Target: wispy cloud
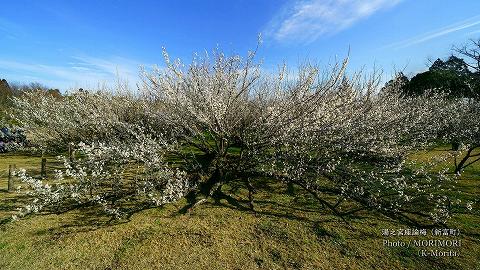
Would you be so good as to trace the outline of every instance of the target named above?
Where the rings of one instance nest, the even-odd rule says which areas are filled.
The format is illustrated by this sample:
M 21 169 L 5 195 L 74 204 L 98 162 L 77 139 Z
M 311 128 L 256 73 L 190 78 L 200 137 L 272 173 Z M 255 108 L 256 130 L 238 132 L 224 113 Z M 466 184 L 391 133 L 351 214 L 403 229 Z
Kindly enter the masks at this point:
M 466 34 L 469 35 L 480 34 L 480 30 L 477 30 L 473 31 Z
M 317 40 L 321 35 L 336 33 L 345 29 L 381 10 L 393 7 L 403 0 L 372 0 L 368 1 L 362 0 L 312 0 L 302 1 L 298 0 L 292 4 L 284 7 L 280 14 L 271 20 L 265 31 L 267 35 L 278 41 L 291 41 L 293 40 L 308 43 Z
M 19 77 L 41 78 L 39 82 L 52 82 L 56 84 L 50 87 L 61 87 L 65 88 L 78 87 L 83 87 L 101 84 L 112 85 L 117 79 L 126 80 L 130 83 L 137 83 L 140 63 L 130 59 L 119 57 L 112 57 L 104 59 L 83 55 L 71 57 L 73 61 L 64 66 L 56 65 L 48 65 L 6 60 L 0 60 L 0 70 L 8 71 L 9 74 L 15 74 Z
M 386 48 L 393 48 L 397 49 L 404 48 L 423 43 L 446 35 L 459 31 L 470 28 L 475 26 L 480 25 L 480 16 L 476 16 L 447 26 L 427 33 L 422 34 L 418 36 L 411 38 L 398 42 L 387 45 Z
M 10 39 L 16 39 L 20 37 L 20 36 L 24 36 L 24 29 L 19 25 L 3 18 L 0 18 L 0 39 L 1 41 L 2 37 Z
M 141 63 L 137 61 L 117 56 L 111 57 L 107 59 L 88 56 L 84 55 L 72 57 L 77 61 L 70 63 L 73 69 L 78 71 L 91 72 L 101 75 L 109 77 L 119 77 L 134 82 L 138 79 L 139 69 Z

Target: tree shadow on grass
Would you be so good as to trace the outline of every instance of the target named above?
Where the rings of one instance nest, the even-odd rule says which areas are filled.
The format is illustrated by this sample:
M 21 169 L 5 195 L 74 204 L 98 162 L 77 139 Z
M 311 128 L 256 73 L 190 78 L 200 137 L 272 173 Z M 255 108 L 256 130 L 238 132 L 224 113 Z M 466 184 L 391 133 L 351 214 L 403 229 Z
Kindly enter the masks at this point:
M 203 199 L 199 200 L 196 193 L 191 193 L 186 196 L 187 200 L 187 204 L 171 216 L 177 216 L 192 212 L 196 209 L 198 201 L 203 201 L 202 206 L 217 207 L 223 207 L 242 212 L 253 214 L 256 216 L 269 216 L 279 218 L 285 218 L 291 220 L 305 221 L 309 222 L 313 220 L 305 217 L 310 213 L 315 212 L 312 208 L 303 207 L 312 203 L 310 202 L 305 202 L 305 205 L 288 205 L 277 202 L 273 200 L 265 200 L 252 198 L 255 206 L 252 211 L 249 205 L 250 201 L 246 198 L 242 198 L 242 193 L 247 193 L 248 189 L 244 181 L 233 181 L 228 183 L 227 188 L 219 192 L 217 191 L 209 200 Z M 254 180 L 254 189 L 261 191 L 261 198 L 265 197 L 265 194 L 276 195 L 285 195 L 286 188 L 281 187 L 275 182 L 268 179 Z M 298 216 L 298 212 L 304 212 Z
M 22 194 L 8 193 L 6 191 L 7 196 L 2 196 L 0 199 L 0 211 L 13 211 L 29 202 L 31 198 L 27 195 Z
M 66 218 L 59 222 L 58 226 L 51 228 L 36 231 L 35 235 L 50 235 L 51 241 L 55 240 L 63 235 L 94 231 L 105 228 L 112 228 L 119 225 L 125 224 L 130 222 L 133 215 L 142 211 L 157 207 L 151 204 L 142 204 L 144 203 L 128 208 L 122 208 L 123 213 L 122 218 L 118 219 L 104 212 L 101 206 L 97 205 L 84 205 L 77 207 L 73 207 L 56 212 L 49 212 L 42 214 L 45 216 L 52 216 L 67 215 Z
M 300 191 L 295 192 L 296 199 L 288 199 L 290 195 L 285 194 L 286 188 L 276 183 L 260 181 L 254 181 L 255 189 L 259 191 L 258 195 L 254 196 L 254 210 L 250 209 L 248 199 L 244 198 L 247 189 L 244 183 L 240 181 L 230 183 L 226 189 L 207 201 L 202 207 L 223 207 L 255 215 L 293 220 L 309 223 L 312 227 L 319 222 L 329 223 L 334 222 L 339 224 L 344 221 L 333 215 L 321 205 Z M 56 229 L 45 231 L 39 231 L 39 234 L 50 233 L 59 234 L 91 231 L 130 222 L 133 215 L 151 208 L 163 208 L 146 202 L 134 199 L 120 208 L 124 214 L 121 219 L 115 219 L 104 213 L 102 207 L 98 205 L 74 205 L 61 209 L 54 209 L 44 215 L 60 215 L 70 213 L 68 218 Z M 363 213 L 359 212 L 346 217 L 347 221 L 352 223 L 354 228 L 356 223 L 365 220 L 374 220 L 405 225 L 403 223 L 384 216 L 371 213 Z M 11 211 L 28 201 L 28 196 L 16 197 L 0 200 L 0 211 Z M 185 214 L 190 207 L 196 202 L 195 194 L 189 194 L 185 205 L 179 210 L 169 216 L 173 217 Z

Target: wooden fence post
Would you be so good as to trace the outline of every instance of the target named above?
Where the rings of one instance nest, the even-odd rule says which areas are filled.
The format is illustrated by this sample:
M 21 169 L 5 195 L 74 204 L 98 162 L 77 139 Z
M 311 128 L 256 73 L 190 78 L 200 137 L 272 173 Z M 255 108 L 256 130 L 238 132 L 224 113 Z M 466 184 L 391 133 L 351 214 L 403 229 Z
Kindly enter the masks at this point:
M 295 189 L 293 184 L 290 180 L 287 184 L 287 193 L 290 195 L 295 195 L 294 192 L 295 194 Z
M 8 192 L 13 192 L 14 190 L 14 181 L 13 176 L 16 166 L 14 165 L 9 165 L 8 183 Z
M 41 165 L 41 176 L 42 178 L 46 178 L 47 177 L 46 172 L 46 158 L 43 158 L 42 156 Z
M 74 148 L 72 143 L 69 143 L 68 148 L 68 154 L 70 162 L 73 163 L 74 159 Z

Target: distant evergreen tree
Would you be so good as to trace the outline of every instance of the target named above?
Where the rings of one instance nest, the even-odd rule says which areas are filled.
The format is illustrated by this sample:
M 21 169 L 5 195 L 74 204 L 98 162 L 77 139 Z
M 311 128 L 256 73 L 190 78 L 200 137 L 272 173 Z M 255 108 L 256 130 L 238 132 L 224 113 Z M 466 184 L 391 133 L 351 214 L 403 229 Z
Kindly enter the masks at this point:
M 439 58 L 437 58 L 429 69 L 429 71 L 441 70 L 445 70 L 446 69 L 446 65 L 444 61 Z
M 470 98 L 474 97 L 477 90 L 473 82 L 474 75 L 470 70 L 464 60 L 455 56 L 451 56 L 445 61 L 438 59 L 431 65 L 428 71 L 415 75 L 403 88 L 403 92 L 407 95 L 422 95 L 427 91 L 447 93 L 450 97 L 465 97 Z
M 473 95 L 474 93 L 475 98 L 480 99 L 480 38 L 478 39 L 471 39 L 469 43 L 459 47 L 455 46 L 453 49 L 459 56 L 465 57 L 467 66 L 474 72 L 471 75 L 470 85 L 473 90 Z
M 462 75 L 471 75 L 471 72 L 466 62 L 462 59 L 455 56 L 450 56 L 445 62 L 440 59 L 437 59 L 432 65 L 429 69 L 429 71 L 450 71 L 455 72 Z
M 9 115 L 8 113 L 9 109 L 13 104 L 12 97 L 17 96 L 21 96 L 23 93 L 31 91 L 42 91 L 45 95 L 50 95 L 57 98 L 61 98 L 62 96 L 61 92 L 57 89 L 49 88 L 37 82 L 35 82 L 28 84 L 9 83 L 4 79 L 0 79 L 0 121 L 6 121 L 6 123 L 14 124 L 9 120 Z M 0 123 L 0 128 L 2 127 Z
M 387 82 L 383 88 L 382 87 L 381 92 L 388 93 L 395 92 L 399 92 L 403 91 L 404 87 L 409 83 L 409 80 L 407 76 L 405 76 L 403 72 L 398 72 L 400 73 L 396 73 L 395 78 Z
M 7 113 L 7 108 L 11 106 L 12 105 L 11 100 L 12 95 L 13 97 L 13 93 L 8 83 L 5 79 L 1 79 L 0 82 L 0 120 L 6 117 Z
M 13 93 L 8 83 L 5 79 L 1 79 L 3 80 L 0 80 L 0 105 L 5 105 L 10 97 L 13 96 Z

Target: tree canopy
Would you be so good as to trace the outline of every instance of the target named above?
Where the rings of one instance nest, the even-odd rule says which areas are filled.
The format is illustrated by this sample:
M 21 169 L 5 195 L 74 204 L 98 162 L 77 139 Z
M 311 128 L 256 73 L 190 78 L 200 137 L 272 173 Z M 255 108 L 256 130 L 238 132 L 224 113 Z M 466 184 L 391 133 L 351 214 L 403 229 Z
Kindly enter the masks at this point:
M 445 61 L 439 59 L 435 60 L 429 68 L 429 70 L 415 75 L 403 86 L 403 92 L 407 95 L 421 95 L 427 92 L 436 92 L 445 93 L 452 97 L 457 97 L 476 98 L 480 93 L 480 86 L 478 83 L 477 75 L 469 69 L 469 67 L 463 59 L 455 56 L 451 56 Z

